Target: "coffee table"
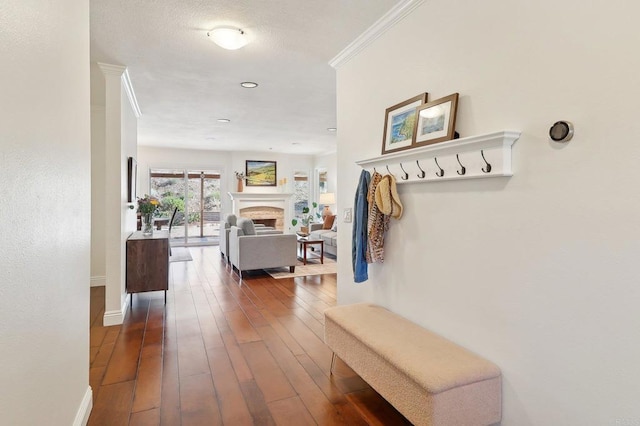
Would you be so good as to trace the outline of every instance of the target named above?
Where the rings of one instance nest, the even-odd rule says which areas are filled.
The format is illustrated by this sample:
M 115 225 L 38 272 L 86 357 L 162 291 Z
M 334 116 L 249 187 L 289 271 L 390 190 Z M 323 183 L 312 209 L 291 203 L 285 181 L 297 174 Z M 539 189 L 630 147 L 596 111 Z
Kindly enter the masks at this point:
M 303 265 L 307 265 L 307 250 L 308 246 L 320 245 L 320 258 L 321 264 L 323 264 L 324 244 L 323 240 L 313 240 L 306 237 L 298 237 L 297 241 L 299 245 L 299 248 L 301 252 L 301 257 L 303 261 Z

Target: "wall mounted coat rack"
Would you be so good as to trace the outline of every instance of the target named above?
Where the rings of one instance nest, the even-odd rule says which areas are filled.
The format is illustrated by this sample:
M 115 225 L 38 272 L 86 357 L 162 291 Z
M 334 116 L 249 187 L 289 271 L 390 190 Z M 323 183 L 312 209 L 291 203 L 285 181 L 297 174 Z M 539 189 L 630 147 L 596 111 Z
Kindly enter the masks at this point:
M 521 133 L 517 131 L 501 131 L 483 135 L 467 137 L 384 155 L 355 162 L 360 166 L 372 171 L 376 169 L 382 173 L 386 171 L 395 175 L 398 184 L 414 182 L 435 182 L 451 180 L 513 176 L 511 157 L 512 146 L 518 139 Z

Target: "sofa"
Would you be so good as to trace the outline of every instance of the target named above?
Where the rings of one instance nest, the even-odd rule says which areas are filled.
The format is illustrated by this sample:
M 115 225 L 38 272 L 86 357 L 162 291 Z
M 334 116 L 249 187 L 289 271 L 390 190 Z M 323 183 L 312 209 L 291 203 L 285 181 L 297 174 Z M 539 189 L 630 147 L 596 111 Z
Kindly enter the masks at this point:
M 239 218 L 236 226 L 231 225 L 228 237 L 229 248 L 228 257 L 231 264 L 242 278 L 242 271 L 249 270 L 283 267 L 289 267 L 290 271 L 294 272 L 297 261 L 297 238 L 295 234 L 272 233 L 258 233 L 251 219 L 245 218 Z
M 309 239 L 314 240 L 322 240 L 324 243 L 324 253 L 329 254 L 335 257 L 337 256 L 337 222 L 335 219 L 335 214 L 329 220 L 325 219 L 324 223 L 314 223 L 309 225 Z
M 229 233 L 232 226 L 236 226 L 238 218 L 235 214 L 228 214 L 221 220 L 220 229 L 219 245 L 220 247 L 221 256 L 226 259 L 227 263 L 230 263 L 229 256 Z M 260 224 L 253 224 L 257 234 L 282 234 L 282 231 L 278 231 L 271 227 Z

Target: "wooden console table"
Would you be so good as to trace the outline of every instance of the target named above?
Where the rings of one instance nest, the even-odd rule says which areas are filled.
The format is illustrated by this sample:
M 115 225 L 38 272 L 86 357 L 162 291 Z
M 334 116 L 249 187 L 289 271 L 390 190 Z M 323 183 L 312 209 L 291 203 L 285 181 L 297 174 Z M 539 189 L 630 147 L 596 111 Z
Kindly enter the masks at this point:
M 168 231 L 154 231 L 153 236 L 144 236 L 141 231 L 133 233 L 127 240 L 126 245 L 126 290 L 131 296 L 131 303 L 133 293 L 164 290 L 165 294 L 165 305 L 166 303 L 166 292 L 168 288 L 169 258 L 169 235 Z

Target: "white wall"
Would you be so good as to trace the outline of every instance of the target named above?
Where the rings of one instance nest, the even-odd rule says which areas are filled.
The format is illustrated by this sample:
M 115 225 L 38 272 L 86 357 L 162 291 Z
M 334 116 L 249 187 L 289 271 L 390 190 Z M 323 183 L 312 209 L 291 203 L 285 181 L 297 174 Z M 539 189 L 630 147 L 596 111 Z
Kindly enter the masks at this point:
M 106 267 L 105 262 L 106 256 L 105 233 L 105 178 L 106 174 L 105 143 L 105 109 L 104 105 L 91 105 L 91 185 L 92 189 L 91 204 L 91 286 L 104 286 L 106 283 Z
M 393 221 L 386 239 L 384 264 L 371 265 L 367 282 L 355 285 L 350 262 L 339 262 L 339 302 L 343 304 L 364 300 L 376 302 L 448 337 L 497 363 L 503 370 L 504 425 L 597 425 L 640 424 L 640 331 L 638 268 L 640 249 L 640 153 L 637 100 L 640 96 L 640 55 L 634 54 L 640 41 L 636 20 L 640 9 L 635 3 L 619 1 L 486 1 L 482 2 L 433 0 L 423 4 L 357 56 L 338 69 L 338 161 L 340 206 L 351 206 L 360 170 L 353 162 L 380 155 L 384 109 L 427 90 L 432 100 L 459 91 L 458 130 L 463 137 L 501 130 L 522 130 L 513 152 L 515 176 L 507 178 L 398 186 L 405 210 L 401 221 Z M 568 145 L 551 144 L 546 133 L 553 122 L 562 119 L 575 123 L 575 137 Z M 350 225 L 347 232 L 340 232 L 340 259 L 351 258 Z
M 288 191 L 292 191 L 293 170 L 312 170 L 313 164 L 313 158 L 309 156 L 280 154 L 274 153 L 212 151 L 200 150 L 189 150 L 162 148 L 155 148 L 141 145 L 138 149 L 138 164 L 139 192 L 149 193 L 149 168 L 171 168 L 199 170 L 217 170 L 221 172 L 222 200 L 222 214 L 231 213 L 232 209 L 230 198 L 224 194 L 237 191 L 237 184 L 234 172 L 245 172 L 245 160 L 252 160 L 277 161 L 277 180 L 287 177 L 288 185 Z M 266 193 L 277 192 L 280 188 L 274 187 L 245 187 L 244 192 Z
M 89 29 L 89 1 L 28 1 L 3 3 L 0 18 L 0 55 L 3 59 L 0 69 L 0 167 L 5 178 L 0 190 L 0 231 L 2 235 L 0 254 L 0 366 L 0 411 L 1 423 L 9 425 L 63 425 L 80 424 L 91 407 L 91 390 L 89 386 L 89 336 L 90 196 Z
M 103 196 L 104 210 L 105 293 L 105 310 L 103 322 L 104 326 L 121 324 L 125 318 L 128 301 L 126 291 L 126 240 L 136 228 L 136 211 L 128 206 L 128 157 L 135 157 L 137 148 L 137 106 L 125 67 L 117 65 L 99 64 L 100 70 L 104 77 L 105 112 L 104 117 L 104 186 L 98 180 L 92 190 L 95 197 Z M 94 240 L 94 244 L 100 244 L 100 241 Z M 100 160 L 94 157 L 94 161 Z

